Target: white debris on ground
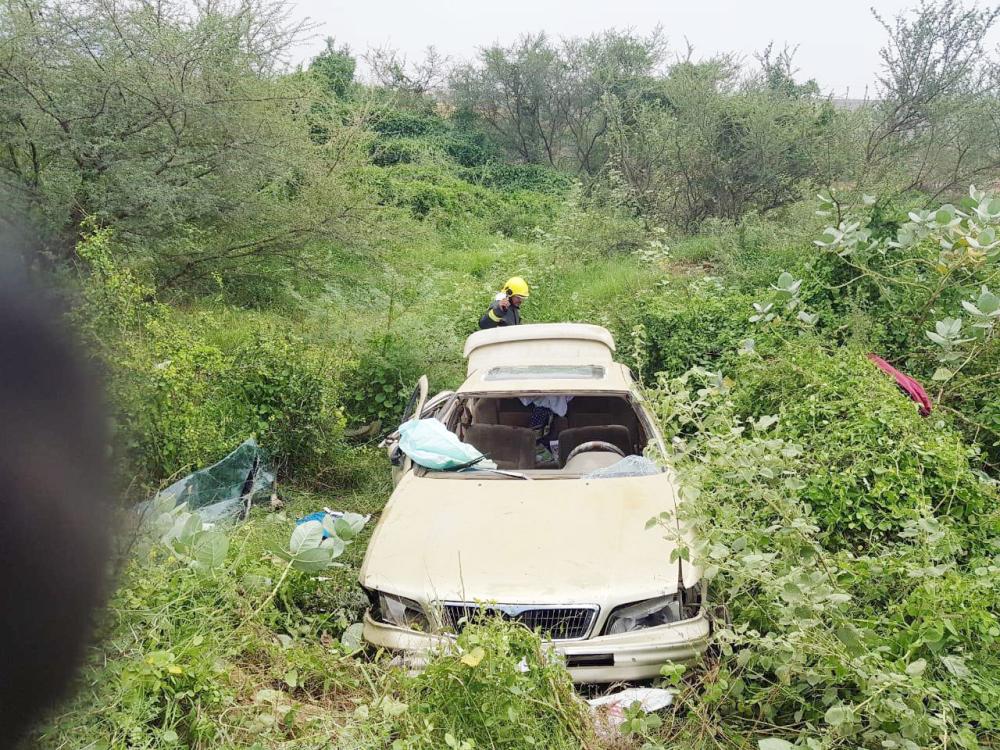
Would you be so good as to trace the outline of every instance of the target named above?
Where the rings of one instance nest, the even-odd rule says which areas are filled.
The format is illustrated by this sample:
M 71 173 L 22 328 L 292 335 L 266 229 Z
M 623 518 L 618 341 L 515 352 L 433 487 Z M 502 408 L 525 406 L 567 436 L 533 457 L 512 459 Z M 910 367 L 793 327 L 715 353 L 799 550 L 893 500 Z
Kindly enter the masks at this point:
M 625 711 L 635 703 L 639 703 L 645 713 L 652 713 L 671 705 L 676 691 L 659 688 L 627 688 L 615 693 L 588 700 L 598 733 L 606 738 L 612 738 L 618 735 L 618 729 L 625 720 Z

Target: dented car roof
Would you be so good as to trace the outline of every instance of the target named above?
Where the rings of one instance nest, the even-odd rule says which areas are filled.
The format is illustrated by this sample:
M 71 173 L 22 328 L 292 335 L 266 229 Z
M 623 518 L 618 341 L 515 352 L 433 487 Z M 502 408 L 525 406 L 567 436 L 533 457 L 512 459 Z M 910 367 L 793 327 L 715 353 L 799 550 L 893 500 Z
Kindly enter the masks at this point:
M 556 323 L 500 327 L 476 332 L 467 338 L 464 354 L 468 361 L 466 382 L 459 389 L 459 393 L 566 393 L 599 392 L 622 393 L 631 390 L 633 381 L 630 371 L 622 365 L 613 361 L 615 343 L 609 331 L 602 327 L 588 324 Z

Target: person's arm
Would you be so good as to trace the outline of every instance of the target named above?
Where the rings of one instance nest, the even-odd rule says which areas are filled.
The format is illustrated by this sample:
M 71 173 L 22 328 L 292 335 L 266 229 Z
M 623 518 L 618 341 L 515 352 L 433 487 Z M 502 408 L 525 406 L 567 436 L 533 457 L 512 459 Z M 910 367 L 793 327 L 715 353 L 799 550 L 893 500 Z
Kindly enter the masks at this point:
M 481 318 L 479 323 L 480 329 L 486 329 L 507 325 L 503 317 L 503 312 L 500 301 L 494 301 L 488 308 L 486 312 Z

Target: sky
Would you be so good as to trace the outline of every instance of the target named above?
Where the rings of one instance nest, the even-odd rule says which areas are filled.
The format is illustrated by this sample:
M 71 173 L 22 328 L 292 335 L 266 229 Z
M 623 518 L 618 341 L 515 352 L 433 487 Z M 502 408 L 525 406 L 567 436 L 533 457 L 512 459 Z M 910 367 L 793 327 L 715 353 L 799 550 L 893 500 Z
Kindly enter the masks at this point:
M 512 43 L 521 33 L 544 31 L 555 37 L 584 36 L 612 27 L 646 33 L 661 24 L 672 53 L 682 53 L 690 41 L 697 57 L 708 57 L 717 52 L 736 52 L 749 58 L 773 41 L 777 49 L 787 44 L 798 49 L 794 59 L 801 80 L 815 78 L 824 92 L 861 99 L 868 87 L 873 94 L 879 66 L 878 53 L 886 34 L 871 13 L 872 4 L 887 20 L 917 0 L 840 0 L 819 3 L 814 0 L 577 0 L 566 2 L 547 0 L 329 0 L 297 0 L 294 13 L 316 23 L 315 37 L 298 49 L 296 62 L 306 60 L 323 49 L 323 38 L 330 36 L 359 54 L 370 47 L 387 46 L 418 59 L 429 44 L 456 61 L 474 58 L 478 49 L 493 42 Z

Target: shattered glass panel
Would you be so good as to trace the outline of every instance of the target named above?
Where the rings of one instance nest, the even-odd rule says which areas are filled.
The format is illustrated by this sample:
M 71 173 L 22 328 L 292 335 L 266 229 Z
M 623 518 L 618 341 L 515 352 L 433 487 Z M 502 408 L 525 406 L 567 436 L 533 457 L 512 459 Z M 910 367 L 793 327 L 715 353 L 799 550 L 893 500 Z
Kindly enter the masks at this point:
M 604 366 L 590 365 L 516 365 L 514 366 L 499 366 L 488 369 L 483 380 L 490 381 L 518 380 L 527 379 L 572 379 L 589 380 L 602 379 L 606 376 Z
M 189 474 L 157 493 L 155 501 L 172 499 L 174 507 L 186 502 L 190 510 L 197 510 L 203 521 L 208 522 L 245 518 L 251 504 L 257 500 L 269 498 L 274 489 L 275 478 L 273 472 L 269 470 L 264 452 L 253 439 L 248 439 L 217 463 Z M 137 506 L 137 511 L 141 514 L 152 504 L 148 501 Z
M 632 455 L 624 458 L 610 466 L 598 469 L 583 476 L 582 479 L 593 479 L 647 476 L 661 473 L 662 469 L 653 461 L 642 456 Z

